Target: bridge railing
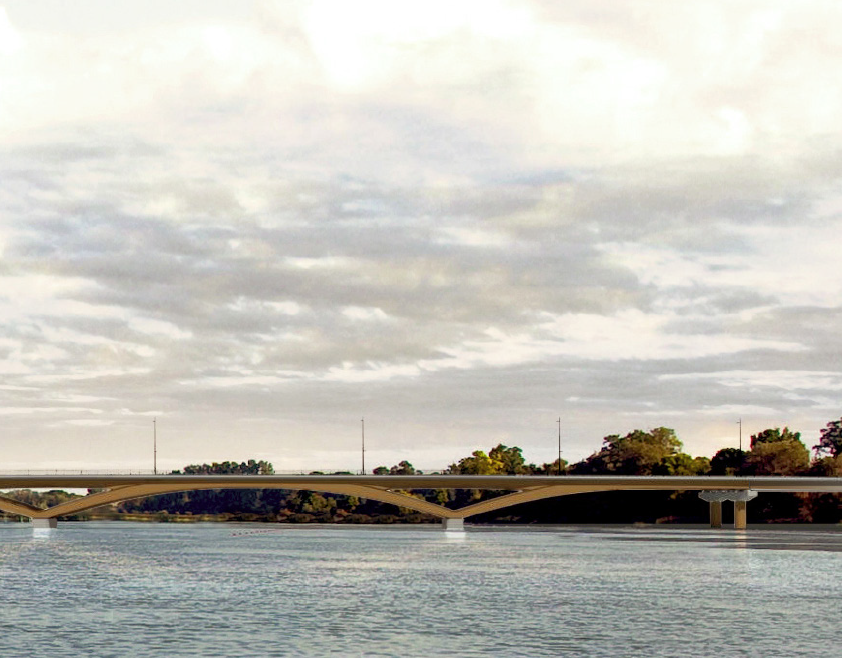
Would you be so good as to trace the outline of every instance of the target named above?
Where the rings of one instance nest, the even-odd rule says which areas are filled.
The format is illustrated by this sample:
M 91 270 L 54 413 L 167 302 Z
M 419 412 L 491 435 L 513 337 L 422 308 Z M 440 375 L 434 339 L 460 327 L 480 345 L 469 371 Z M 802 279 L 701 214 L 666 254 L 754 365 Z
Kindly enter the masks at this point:
M 157 473 L 152 469 L 48 469 L 44 468 L 26 469 L 6 469 L 0 468 L 0 472 L 4 475 L 96 475 L 100 476 L 115 475 L 153 475 Z M 273 475 L 314 475 L 318 474 L 329 475 L 363 475 L 359 470 L 350 470 L 338 471 L 334 469 L 310 469 L 306 470 L 274 470 Z M 157 475 L 170 475 L 174 472 L 158 469 Z

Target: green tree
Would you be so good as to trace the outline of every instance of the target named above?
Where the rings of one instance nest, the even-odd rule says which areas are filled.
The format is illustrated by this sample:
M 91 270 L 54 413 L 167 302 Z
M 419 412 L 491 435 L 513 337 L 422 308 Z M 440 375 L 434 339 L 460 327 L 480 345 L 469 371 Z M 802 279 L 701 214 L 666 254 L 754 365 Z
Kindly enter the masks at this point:
M 559 468 L 559 458 L 550 463 L 545 463 L 539 467 L 532 465 L 532 471 L 537 474 L 556 475 L 560 473 L 563 474 L 567 473 L 568 463 L 565 459 L 561 459 L 561 468 Z
M 738 475 L 742 474 L 745 468 L 746 458 L 746 453 L 736 448 L 725 448 L 718 451 L 710 461 L 710 474 L 715 475 Z
M 412 464 L 405 460 L 403 460 L 397 465 L 392 466 L 388 473 L 391 475 L 415 475 L 416 471 Z
M 473 452 L 471 456 L 463 458 L 456 464 L 450 465 L 450 472 L 457 474 L 486 475 L 503 473 L 504 463 L 498 459 L 493 459 L 483 451 L 478 450 Z
M 651 475 L 666 458 L 680 453 L 682 444 L 671 428 L 659 427 L 649 431 L 635 430 L 622 437 L 618 435 L 610 435 L 604 438 L 601 450 L 573 467 L 573 472 L 577 474 L 604 474 Z
M 750 443 L 751 448 L 754 449 L 757 444 L 764 444 L 786 442 L 795 440 L 800 442 L 800 432 L 791 432 L 788 427 L 784 427 L 782 431 L 781 428 L 767 429 L 757 434 L 751 436 Z
M 656 475 L 690 476 L 703 475 L 707 474 L 710 470 L 711 461 L 704 457 L 698 457 L 694 458 L 688 454 L 684 453 L 679 453 L 666 456 L 658 465 L 653 468 L 652 473 Z
M 488 457 L 493 462 L 500 462 L 502 465 L 500 472 L 507 474 L 521 474 L 526 473 L 525 460 L 522 454 L 522 449 L 518 447 L 508 447 L 502 444 L 499 444 L 490 450 Z
M 303 491 L 300 493 L 301 503 L 301 510 L 303 513 L 314 514 L 327 513 L 336 507 L 336 501 L 331 497 L 326 497 L 319 493 L 310 491 Z
M 755 475 L 797 475 L 807 471 L 810 464 L 810 458 L 809 451 L 800 439 L 800 433 L 790 431 L 786 426 L 783 430 L 779 428 L 769 429 L 751 437 L 751 449 L 746 456 L 745 468 L 746 472 Z
M 822 429 L 819 443 L 812 448 L 820 455 L 828 455 L 835 457 L 842 455 L 842 418 L 829 422 L 826 427 Z
M 238 463 L 236 462 L 227 461 L 220 463 L 216 462 L 198 465 L 194 464 L 184 467 L 183 474 L 198 474 L 202 475 L 213 474 L 230 474 L 245 475 L 270 474 L 274 473 L 272 464 L 263 460 L 257 461 L 252 459 L 245 462 Z

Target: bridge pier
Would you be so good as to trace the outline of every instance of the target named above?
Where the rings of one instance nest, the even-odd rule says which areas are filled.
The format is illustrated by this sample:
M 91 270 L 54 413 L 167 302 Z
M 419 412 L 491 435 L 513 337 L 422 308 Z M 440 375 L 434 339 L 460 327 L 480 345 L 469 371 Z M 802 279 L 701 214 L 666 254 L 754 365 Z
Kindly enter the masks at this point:
M 738 530 L 746 530 L 747 522 L 747 502 L 753 499 L 758 495 L 756 491 L 746 490 L 717 490 L 713 491 L 699 491 L 699 497 L 709 503 L 710 528 L 722 528 L 722 502 L 726 500 L 734 501 L 734 528 Z
M 734 528 L 740 530 L 746 529 L 747 525 L 747 501 L 734 500 Z
M 715 491 L 702 491 L 698 494 L 701 499 L 709 502 L 709 511 L 710 527 L 717 529 L 722 528 L 722 502 L 729 499 L 731 491 L 713 490 Z
M 31 521 L 33 529 L 53 529 L 57 528 L 57 518 L 31 518 Z
M 464 531 L 464 518 L 443 518 L 443 531 Z
M 718 501 L 709 501 L 709 513 L 710 527 L 718 529 L 722 527 L 722 502 L 717 500 Z
M 745 530 L 747 525 L 747 502 L 758 496 L 757 492 L 749 490 L 736 491 L 731 499 L 734 501 L 734 528 L 740 530 Z

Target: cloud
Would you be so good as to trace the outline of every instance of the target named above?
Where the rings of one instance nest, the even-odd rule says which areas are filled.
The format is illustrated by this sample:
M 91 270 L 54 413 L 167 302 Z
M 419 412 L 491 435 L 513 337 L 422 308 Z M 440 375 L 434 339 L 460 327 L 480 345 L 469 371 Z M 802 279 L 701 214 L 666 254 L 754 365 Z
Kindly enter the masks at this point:
M 77 407 L 5 407 L 0 411 L 0 415 L 15 415 L 22 414 L 26 415 L 39 414 L 44 414 L 65 413 L 69 411 L 76 413 L 83 411 L 96 414 L 102 413 L 102 409 L 92 408 L 84 409 Z
M 838 372 L 776 370 L 776 371 L 739 371 L 732 371 L 696 373 L 668 374 L 662 375 L 661 379 L 668 381 L 687 379 L 713 380 L 725 386 L 736 387 L 768 387 L 793 391 L 805 390 L 836 391 L 842 390 L 842 375 Z
M 186 339 L 192 336 L 192 332 L 182 330 L 172 323 L 165 321 L 146 318 L 140 318 L 136 317 L 129 320 L 128 325 L 129 329 L 145 334 L 160 336 L 176 339 Z
M 68 424 L 83 427 L 105 427 L 113 425 L 114 421 L 110 420 L 90 419 L 73 419 L 64 421 Z
M 386 455 L 429 444 L 431 467 L 494 435 L 546 455 L 540 424 L 567 409 L 572 454 L 587 455 L 604 433 L 628 431 L 626 425 L 674 418 L 690 449 L 708 450 L 738 412 L 764 423 L 787 417 L 816 429 L 834 411 L 842 318 L 836 248 L 842 221 L 838 118 L 842 98 L 828 82 L 840 65 L 832 19 L 839 10 L 817 1 L 796 10 L 784 4 L 639 7 L 600 2 L 525 2 L 393 4 L 374 1 L 352 6 L 322 2 L 202 7 L 186 2 L 165 22 L 156 7 L 138 7 L 131 21 L 109 9 L 82 9 L 62 20 L 15 2 L 0 19 L 0 359 L 6 408 L 57 411 L 7 414 L 10 450 L 23 452 L 29 436 L 37 435 L 44 452 L 76 459 L 62 437 L 96 436 L 98 425 L 79 424 L 79 408 L 98 409 L 117 460 L 150 414 L 166 417 L 180 436 L 172 466 L 217 455 L 247 423 L 250 449 L 270 457 L 306 440 L 316 454 L 329 454 L 348 417 L 382 418 Z

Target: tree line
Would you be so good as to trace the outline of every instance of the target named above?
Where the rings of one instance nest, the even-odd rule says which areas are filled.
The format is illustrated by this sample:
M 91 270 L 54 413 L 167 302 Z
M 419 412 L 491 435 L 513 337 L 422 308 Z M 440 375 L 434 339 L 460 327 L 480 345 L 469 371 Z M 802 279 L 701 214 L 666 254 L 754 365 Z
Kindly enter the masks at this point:
M 831 476 L 842 475 L 842 419 L 830 422 L 822 432 L 813 459 L 799 432 L 785 428 L 769 428 L 750 436 L 748 450 L 727 447 L 716 452 L 711 458 L 689 456 L 673 429 L 662 427 L 606 436 L 599 450 L 579 462 L 568 464 L 564 459 L 538 465 L 527 461 L 520 447 L 498 444 L 487 451 L 477 450 L 442 469 L 442 474 L 581 475 L 734 475 Z M 375 501 L 311 491 L 248 490 L 223 490 L 174 494 L 120 503 L 120 511 L 162 514 L 224 514 L 229 518 L 288 522 L 403 523 L 438 522 L 434 517 Z M 695 492 L 601 492 L 538 501 L 472 518 L 474 522 L 565 523 L 706 522 L 708 509 Z M 754 521 L 842 522 L 842 498 L 835 494 L 765 493 L 750 503 L 750 518 Z M 404 492 L 454 509 L 506 492 L 481 490 L 424 489 Z M 270 463 L 249 461 L 185 467 L 184 473 L 221 473 L 274 472 Z M 371 471 L 376 475 L 411 475 L 421 473 L 405 460 L 391 466 L 379 465 Z

